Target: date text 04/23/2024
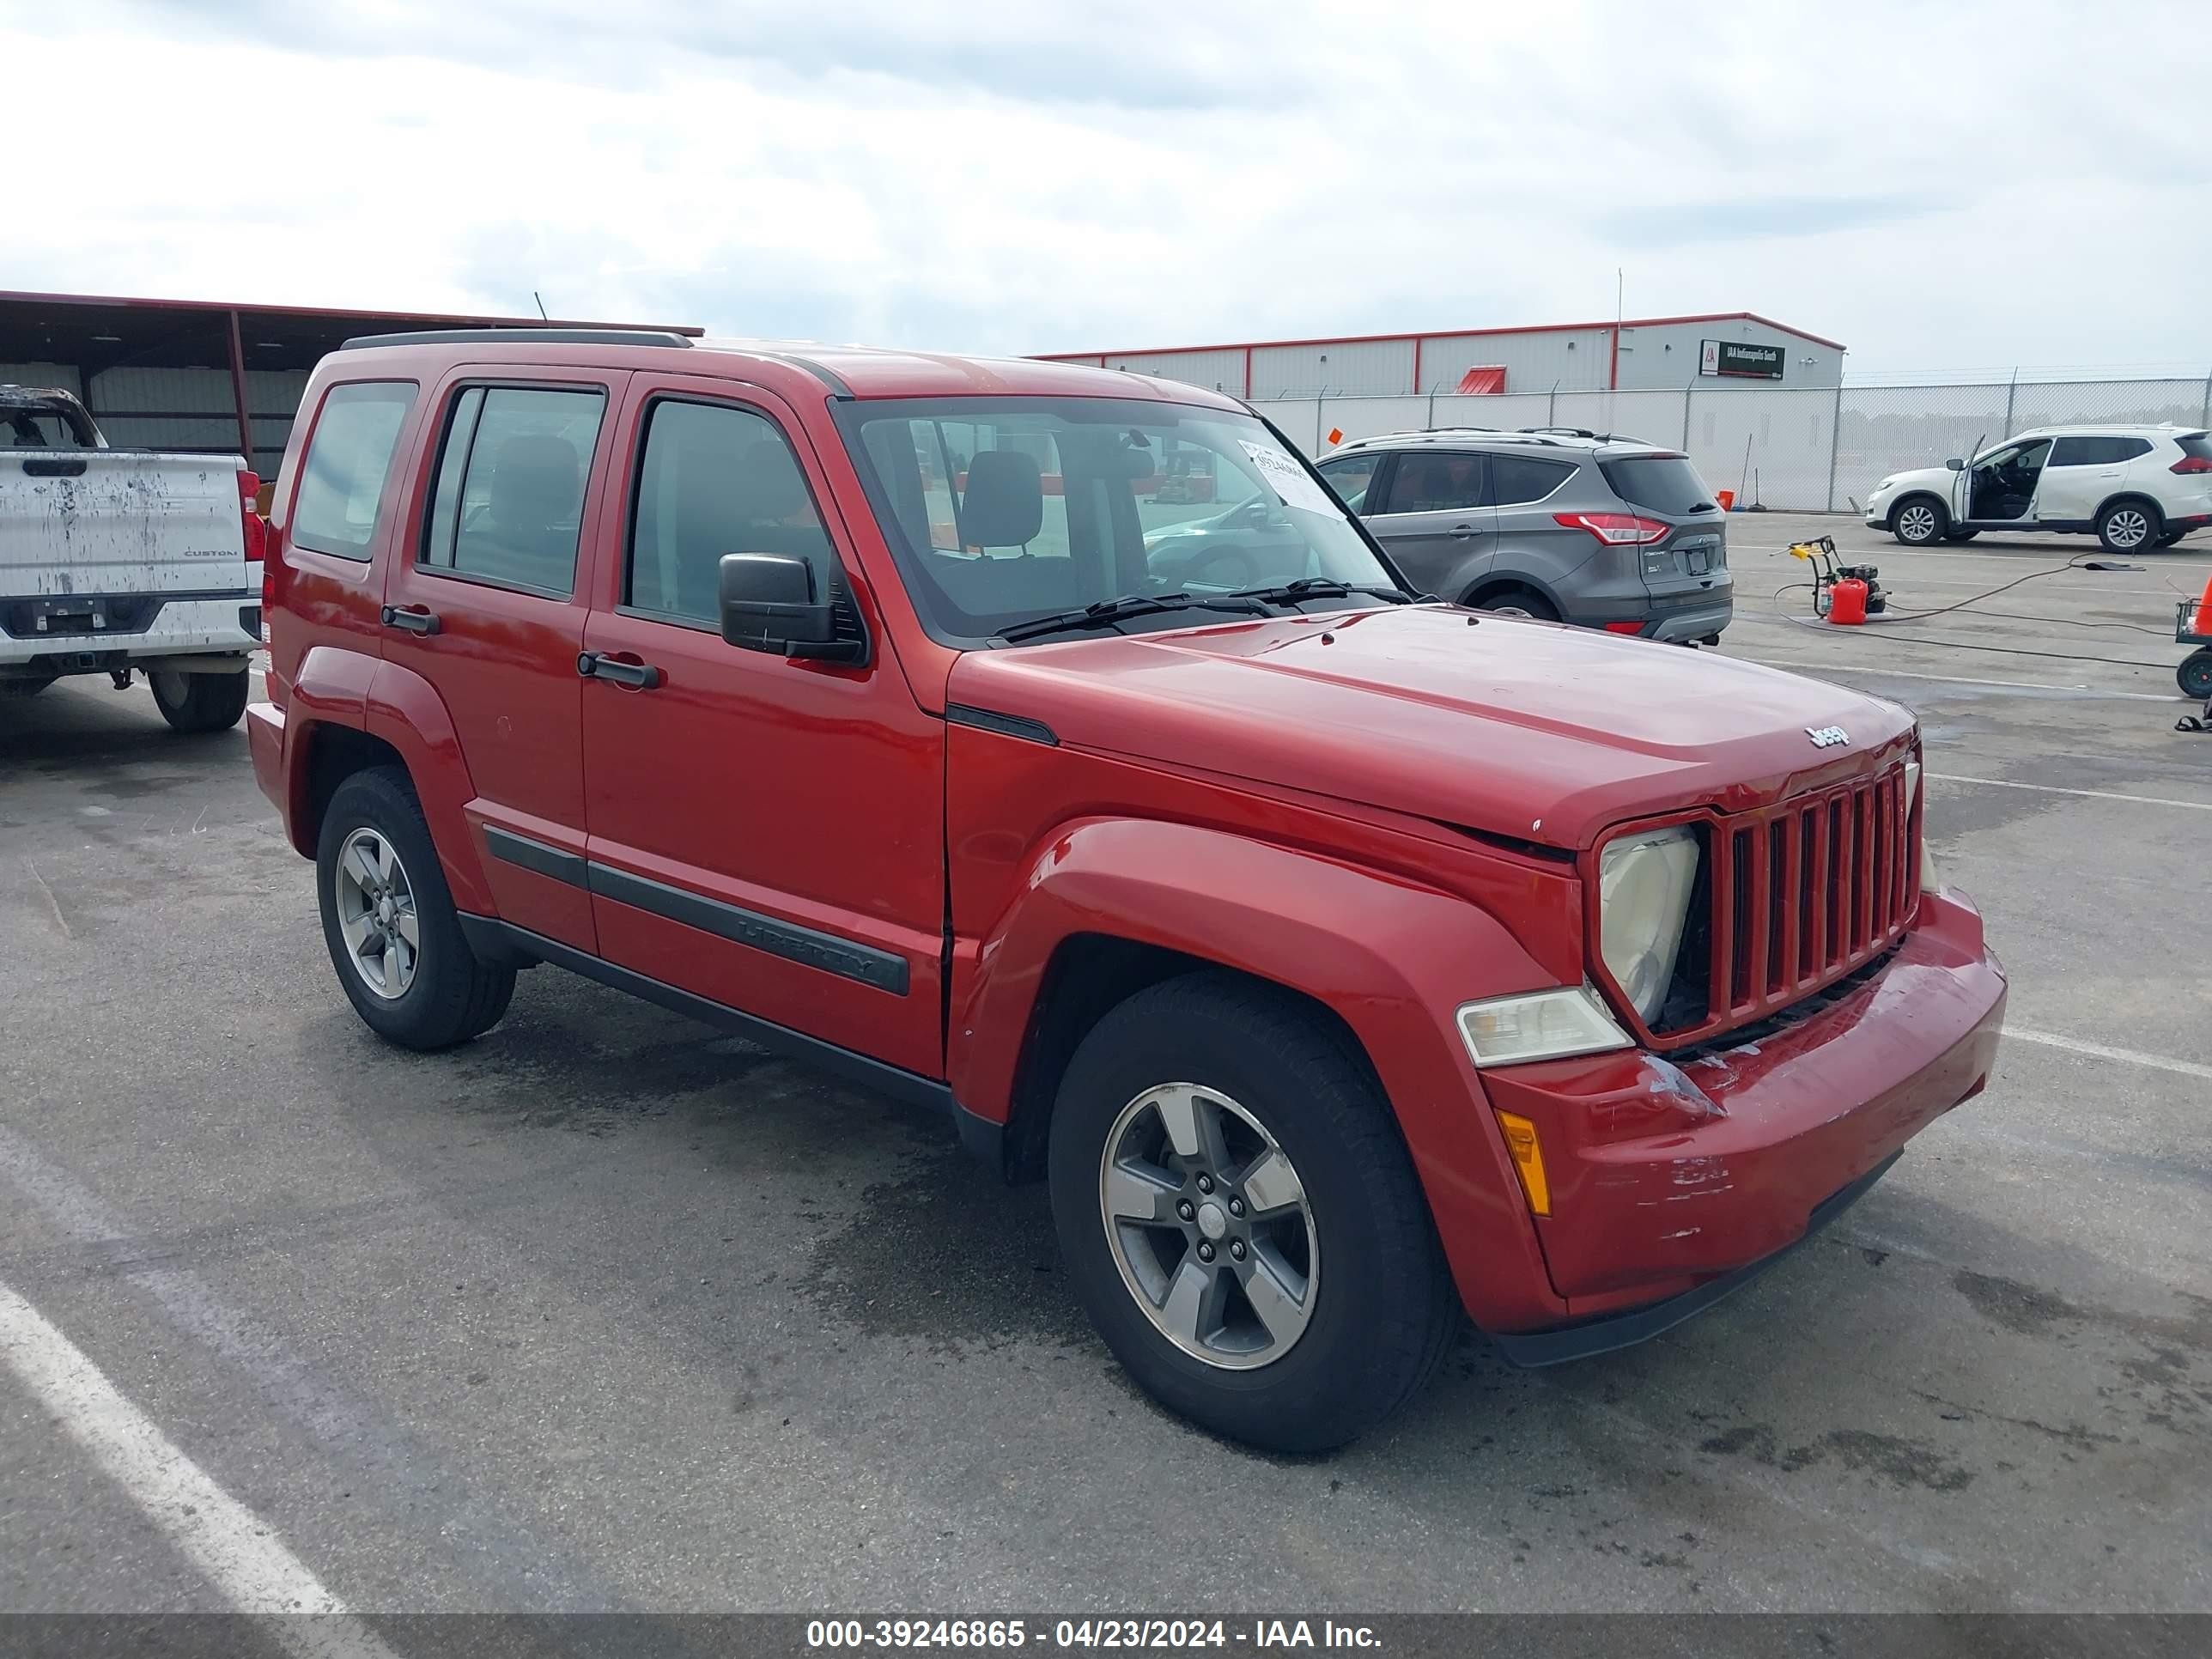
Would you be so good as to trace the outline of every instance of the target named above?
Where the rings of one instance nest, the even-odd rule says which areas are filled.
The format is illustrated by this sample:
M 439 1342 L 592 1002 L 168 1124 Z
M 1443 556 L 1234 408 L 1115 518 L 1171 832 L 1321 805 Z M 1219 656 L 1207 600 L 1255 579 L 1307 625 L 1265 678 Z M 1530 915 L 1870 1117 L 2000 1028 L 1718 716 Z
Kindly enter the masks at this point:
M 1060 1649 L 1149 1650 L 1243 1647 L 1262 1650 L 1304 1649 L 1370 1650 L 1382 1645 L 1372 1627 L 1325 1620 L 1260 1619 L 1245 1623 L 1218 1620 L 1127 1619 L 1059 1619 L 1049 1625 L 1016 1619 L 823 1620 L 809 1621 L 805 1639 L 809 1650 L 881 1649 L 1018 1649 L 1034 1644 Z

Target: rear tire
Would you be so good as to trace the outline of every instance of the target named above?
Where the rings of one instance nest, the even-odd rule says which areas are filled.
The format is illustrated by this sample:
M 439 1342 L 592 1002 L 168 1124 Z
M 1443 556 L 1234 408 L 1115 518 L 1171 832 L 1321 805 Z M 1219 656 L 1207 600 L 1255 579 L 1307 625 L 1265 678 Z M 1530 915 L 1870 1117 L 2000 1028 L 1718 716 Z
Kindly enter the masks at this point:
M 184 733 L 201 733 L 227 729 L 240 721 L 249 696 L 249 674 L 244 667 L 232 674 L 148 671 L 148 680 L 159 711 L 173 729 Z
M 426 1051 L 451 1047 L 489 1030 L 507 1010 L 514 985 L 514 969 L 482 962 L 471 951 L 457 917 L 426 820 L 404 769 L 383 766 L 354 773 L 339 783 L 323 819 L 316 860 L 321 915 L 327 947 L 342 988 L 364 1023 L 380 1036 L 403 1047 Z
M 2177 671 L 2177 681 L 2184 695 L 2193 701 L 2212 701 L 2212 647 L 2198 649 L 2184 659 Z
M 1915 496 L 1899 503 L 1891 515 L 1890 529 L 1896 540 L 1908 547 L 1927 547 L 1946 538 L 1950 530 L 1948 510 L 1932 497 Z
M 2108 551 L 2118 553 L 2138 552 L 2154 544 L 2165 532 L 2162 519 L 2154 507 L 2140 500 L 2127 500 L 2110 504 L 2100 513 L 2094 525 L 2100 544 Z
M 2162 548 L 2178 544 L 2190 532 L 2185 529 L 2179 530 L 2167 530 L 2157 538 L 2154 545 Z
M 1430 1377 L 1462 1321 L 1423 1194 L 1387 1099 L 1363 1057 L 1297 998 L 1224 972 L 1202 972 L 1150 987 L 1109 1012 L 1080 1043 L 1062 1079 L 1051 1121 L 1048 1165 L 1054 1223 L 1073 1288 L 1115 1358 L 1161 1403 L 1218 1434 L 1273 1451 L 1314 1452 L 1340 1446 L 1395 1411 Z
M 1560 621 L 1560 612 L 1541 594 L 1523 586 L 1492 590 L 1472 607 L 1499 615 L 1551 622 Z

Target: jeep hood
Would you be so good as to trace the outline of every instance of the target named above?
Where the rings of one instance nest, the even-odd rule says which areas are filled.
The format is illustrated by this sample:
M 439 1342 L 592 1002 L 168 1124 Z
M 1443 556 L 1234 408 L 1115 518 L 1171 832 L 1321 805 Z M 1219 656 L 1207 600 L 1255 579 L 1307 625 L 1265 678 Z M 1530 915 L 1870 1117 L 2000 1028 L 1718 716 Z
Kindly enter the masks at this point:
M 947 688 L 951 703 L 1043 723 L 1062 744 L 1348 800 L 1494 835 L 1571 849 L 1589 847 L 1611 823 L 1698 804 L 1740 811 L 1875 768 L 1909 746 L 1914 721 L 1900 706 L 1829 684 L 1708 653 L 1571 628 L 1425 605 L 1322 617 L 1297 617 L 966 653 L 954 665 Z

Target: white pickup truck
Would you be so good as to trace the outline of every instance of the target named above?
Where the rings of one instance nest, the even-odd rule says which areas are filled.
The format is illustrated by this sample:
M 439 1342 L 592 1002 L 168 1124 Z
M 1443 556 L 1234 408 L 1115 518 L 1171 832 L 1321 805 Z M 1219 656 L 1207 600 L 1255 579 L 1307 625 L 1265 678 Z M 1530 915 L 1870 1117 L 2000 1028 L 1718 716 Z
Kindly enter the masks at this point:
M 65 391 L 0 386 L 0 699 L 31 696 L 65 674 L 108 673 L 120 690 L 143 672 L 161 714 L 178 732 L 210 732 L 236 724 L 247 701 L 249 653 L 261 644 L 260 586 L 264 526 L 254 510 L 258 481 L 237 458 L 109 448 L 82 402 Z

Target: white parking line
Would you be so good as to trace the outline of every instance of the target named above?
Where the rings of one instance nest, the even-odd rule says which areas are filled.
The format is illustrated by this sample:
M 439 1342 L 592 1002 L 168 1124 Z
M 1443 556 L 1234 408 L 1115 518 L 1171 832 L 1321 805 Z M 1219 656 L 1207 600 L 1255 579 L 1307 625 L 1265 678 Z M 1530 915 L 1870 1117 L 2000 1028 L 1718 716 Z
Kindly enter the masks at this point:
M 1745 656 L 1735 659 L 1796 670 L 1823 670 L 1951 684 L 2049 691 L 2089 697 L 2160 702 L 2170 704 L 2182 701 L 2177 694 L 2104 690 L 2081 685 L 1962 677 L 1908 671 L 1873 665 Z
M 4 1283 L 0 1283 L 0 1357 L 61 1425 L 238 1610 L 246 1613 L 310 1615 L 270 1620 L 267 1632 L 300 1659 L 395 1659 L 390 1649 L 348 1610 L 252 1512 L 220 1487 L 121 1394 L 69 1338 Z
M 2045 785 L 2029 782 L 1988 779 L 1955 775 L 1928 774 L 1931 781 L 2032 791 L 2076 797 L 2212 811 L 2212 802 L 2192 801 Z
M 2005 1037 L 2056 1048 L 2089 1057 L 2136 1065 L 2212 1082 L 2212 1066 L 2087 1042 L 2055 1034 L 2007 1024 L 2002 1030 Z

